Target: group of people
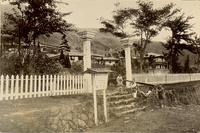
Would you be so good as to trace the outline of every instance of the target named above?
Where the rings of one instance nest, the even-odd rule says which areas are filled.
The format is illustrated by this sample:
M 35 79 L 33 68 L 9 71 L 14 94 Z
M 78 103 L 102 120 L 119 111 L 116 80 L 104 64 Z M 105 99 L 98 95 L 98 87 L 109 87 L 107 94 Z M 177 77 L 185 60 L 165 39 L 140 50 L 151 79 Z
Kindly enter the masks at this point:
M 165 102 L 166 98 L 165 94 L 164 87 L 163 87 L 160 85 L 158 85 L 154 87 L 150 87 L 150 90 L 149 88 L 147 92 L 146 92 L 139 90 L 137 86 L 136 87 L 136 83 L 131 81 L 130 84 L 130 89 L 131 89 L 135 90 L 132 93 L 133 97 L 135 98 L 139 97 L 137 96 L 139 95 L 144 98 L 145 98 L 149 97 L 152 93 L 153 89 L 157 90 L 156 91 L 156 94 L 158 99 L 160 103 L 161 108 L 165 106 Z M 124 81 L 122 76 L 123 75 L 119 74 L 116 79 L 117 84 L 119 89 L 119 91 L 123 91 L 123 81 Z

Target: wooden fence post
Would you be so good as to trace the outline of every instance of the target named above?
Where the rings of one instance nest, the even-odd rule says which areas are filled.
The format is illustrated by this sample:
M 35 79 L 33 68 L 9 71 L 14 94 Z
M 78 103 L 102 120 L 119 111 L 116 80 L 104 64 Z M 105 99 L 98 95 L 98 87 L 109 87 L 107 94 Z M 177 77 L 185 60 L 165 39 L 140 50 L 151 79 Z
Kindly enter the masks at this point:
M 1 82 L 0 87 L 0 100 L 3 100 L 4 92 L 3 90 L 4 86 L 4 77 L 5 76 L 1 75 L 1 79 L 0 84 Z
M 49 75 L 46 75 L 46 84 L 45 89 L 46 87 L 46 96 L 49 96 Z
M 14 99 L 18 99 L 19 97 L 19 77 L 20 76 L 16 75 L 16 80 L 15 84 L 16 82 L 15 87 L 15 95 Z
M 38 78 L 38 97 L 42 96 L 41 95 L 41 75 L 39 75 Z
M 59 95 L 63 95 L 63 76 L 61 74 L 60 79 L 60 90 Z
M 34 78 L 34 89 L 33 94 L 34 92 L 34 97 L 37 97 L 37 75 L 35 75 Z
M 34 76 L 30 75 L 30 79 L 29 92 L 29 98 L 32 98 L 33 96 L 33 77 Z
M 23 98 L 23 93 L 24 81 L 24 77 L 25 76 L 21 75 L 20 82 L 20 87 L 19 91 L 20 95 L 19 93 L 19 98 Z
M 54 76 L 50 75 L 50 94 L 52 97 L 53 87 L 53 77 Z
M 68 89 L 69 93 L 67 94 L 72 94 L 71 91 L 72 86 L 71 81 L 71 75 L 69 75 L 69 88 Z
M 14 99 L 14 75 L 11 75 L 11 80 L 10 93 L 10 98 L 11 100 Z
M 53 96 L 55 96 L 56 92 L 56 78 L 57 80 L 56 75 L 54 75 L 54 78 L 53 85 L 54 83 L 53 87 L 54 85 L 53 89 L 52 93 L 53 91 Z
M 45 90 L 45 75 L 42 75 L 42 85 L 41 96 L 44 96 Z
M 57 89 L 56 93 L 56 97 L 59 93 L 59 75 L 57 75 L 57 84 L 56 91 Z
M 9 92 L 9 77 L 10 76 L 6 75 L 6 82 L 5 95 L 5 100 L 8 100 Z
M 69 92 L 69 75 L 67 75 L 66 79 L 67 83 L 66 81 L 67 85 L 65 94 L 67 94 L 68 96 Z
M 25 78 L 25 93 L 24 94 L 26 99 L 28 96 L 28 75 L 26 75 Z
M 63 86 L 63 95 L 65 95 L 66 85 L 66 76 L 64 74 L 63 81 L 64 79 Z

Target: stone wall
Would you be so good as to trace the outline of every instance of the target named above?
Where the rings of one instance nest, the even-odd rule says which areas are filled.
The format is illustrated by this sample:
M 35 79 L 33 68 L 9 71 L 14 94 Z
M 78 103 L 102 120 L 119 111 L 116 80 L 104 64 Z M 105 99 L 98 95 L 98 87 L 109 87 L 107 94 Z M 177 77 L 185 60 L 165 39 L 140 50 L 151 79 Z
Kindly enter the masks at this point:
M 70 132 L 79 132 L 84 131 L 90 128 L 95 126 L 94 120 L 93 101 L 92 96 L 85 96 L 87 97 L 80 102 L 72 106 L 67 106 L 67 104 L 62 106 L 50 107 L 52 108 L 46 109 L 46 108 L 42 110 L 29 113 L 30 114 L 22 114 L 17 116 L 16 120 L 13 120 L 11 127 L 14 129 L 10 129 L 10 131 L 23 133 L 53 133 L 57 132 L 61 133 Z M 99 124 L 103 124 L 104 122 L 103 107 L 102 100 L 103 99 L 98 96 L 98 114 Z

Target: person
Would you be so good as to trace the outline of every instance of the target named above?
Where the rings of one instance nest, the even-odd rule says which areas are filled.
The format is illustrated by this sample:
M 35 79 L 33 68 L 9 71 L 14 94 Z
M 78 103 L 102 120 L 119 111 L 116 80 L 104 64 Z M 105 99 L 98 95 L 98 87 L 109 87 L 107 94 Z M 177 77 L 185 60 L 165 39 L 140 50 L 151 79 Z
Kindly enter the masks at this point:
M 166 98 L 164 88 L 160 85 L 158 85 L 157 90 L 158 97 L 160 104 L 161 109 L 162 108 L 165 107 L 165 102 Z
M 116 79 L 117 83 L 118 86 L 122 86 L 123 84 L 123 79 L 121 75 L 122 74 L 119 74 Z
M 119 74 L 116 79 L 118 88 L 118 91 L 122 92 L 123 80 L 122 76 L 120 75 L 122 74 Z
M 151 88 L 146 92 L 139 90 L 137 90 L 137 93 L 139 93 L 140 97 L 145 98 L 149 97 L 152 93 L 152 88 Z

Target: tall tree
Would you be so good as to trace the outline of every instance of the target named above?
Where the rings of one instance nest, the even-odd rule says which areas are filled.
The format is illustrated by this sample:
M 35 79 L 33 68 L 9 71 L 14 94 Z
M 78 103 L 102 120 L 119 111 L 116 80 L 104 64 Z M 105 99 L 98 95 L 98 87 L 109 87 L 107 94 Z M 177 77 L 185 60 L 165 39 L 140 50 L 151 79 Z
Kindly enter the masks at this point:
M 42 35 L 44 35 L 48 37 L 52 34 L 56 32 L 62 34 L 62 41 L 63 39 L 62 45 L 66 45 L 68 48 L 67 38 L 67 34 L 68 32 L 73 30 L 73 25 L 66 22 L 67 21 L 62 18 L 64 17 L 71 14 L 72 13 L 62 13 L 56 10 L 56 1 L 54 0 L 16 0 L 15 2 L 11 2 L 9 3 L 17 8 L 13 8 L 13 12 L 11 13 L 5 13 L 5 16 L 7 23 L 4 24 L 3 29 L 3 34 L 8 34 L 18 38 L 18 52 L 20 56 L 21 58 L 22 56 L 21 62 L 21 63 L 23 67 L 24 58 L 23 56 L 25 56 L 31 53 L 31 50 L 34 50 L 32 58 L 34 58 L 35 54 L 37 54 L 37 49 L 39 44 L 40 43 L 36 44 L 36 40 Z M 22 54 L 21 45 L 22 42 L 26 44 L 27 46 L 26 53 Z
M 143 69 L 144 61 L 144 57 L 146 50 L 147 46 L 151 41 L 151 39 L 157 35 L 161 29 L 161 24 L 164 20 L 169 18 L 179 11 L 180 10 L 174 9 L 173 10 L 174 5 L 173 4 L 169 4 L 161 8 L 157 9 L 154 8 L 152 2 L 141 1 L 137 1 L 138 8 L 129 8 L 119 9 L 114 12 L 113 19 L 112 21 L 109 20 L 105 20 L 101 22 L 104 26 L 104 28 L 99 29 L 103 32 L 110 32 L 115 35 L 122 38 L 130 36 L 137 36 L 140 38 L 140 42 L 136 43 L 133 44 L 137 50 L 138 51 L 138 55 L 140 59 L 140 70 L 142 73 Z M 130 33 L 130 29 L 132 30 Z
M 168 52 L 166 54 L 167 59 L 168 57 L 168 61 L 170 68 L 171 72 L 175 73 L 179 72 L 179 67 L 178 69 L 180 63 L 178 62 L 179 58 L 179 56 L 183 54 L 183 50 L 188 50 L 195 53 L 195 48 L 193 45 L 193 41 L 192 37 L 194 34 L 194 32 L 191 32 L 192 25 L 188 22 L 193 18 L 191 17 L 185 17 L 184 13 L 173 18 L 167 20 L 163 25 L 163 26 L 168 28 L 171 32 L 171 36 L 170 38 L 164 46 Z

